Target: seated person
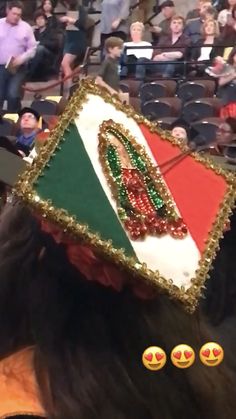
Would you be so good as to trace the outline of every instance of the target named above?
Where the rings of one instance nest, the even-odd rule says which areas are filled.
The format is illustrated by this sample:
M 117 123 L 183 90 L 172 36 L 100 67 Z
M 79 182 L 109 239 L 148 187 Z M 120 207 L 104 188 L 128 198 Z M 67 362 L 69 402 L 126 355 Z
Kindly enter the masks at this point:
M 190 148 L 195 149 L 197 147 L 202 145 L 201 139 L 199 134 L 194 127 L 193 127 L 186 122 L 183 118 L 179 118 L 172 123 L 171 128 L 171 134 L 175 139 L 180 140 L 184 144 L 188 145 Z
M 142 40 L 143 36 L 144 28 L 143 22 L 136 22 L 132 23 L 130 27 L 130 31 L 131 41 L 124 43 L 124 52 L 122 55 L 121 62 L 122 66 L 120 75 L 125 76 L 128 74 L 135 72 L 135 65 L 138 59 L 142 58 L 151 59 L 152 57 L 153 51 L 151 43 Z M 152 48 L 134 48 L 137 47 L 147 47 L 149 46 Z M 130 47 L 135 47 L 131 50 Z
M 185 58 L 188 46 L 189 46 L 190 42 L 189 38 L 183 33 L 184 29 L 184 18 L 181 16 L 174 16 L 171 21 L 170 27 L 171 31 L 170 35 L 166 37 L 161 37 L 159 42 L 156 48 L 154 49 L 152 61 L 149 60 L 139 59 L 136 66 L 136 78 L 143 80 L 145 77 L 147 71 L 151 73 L 159 73 L 163 75 L 163 77 L 172 77 L 176 72 L 182 68 L 181 64 L 176 63 L 181 62 Z
M 222 105 L 220 115 L 223 118 L 232 117 L 236 118 L 236 47 L 229 56 L 228 65 L 222 62 L 222 69 L 219 75 L 218 80 L 218 87 L 217 96 L 221 99 Z M 220 60 L 218 58 L 216 61 Z M 217 61 L 216 64 L 217 66 Z
M 228 62 L 231 66 L 231 68 L 228 74 L 223 74 L 219 79 L 218 84 L 219 88 L 218 91 L 218 95 L 221 99 L 223 107 L 221 109 L 221 117 L 225 118 L 229 116 L 235 118 L 236 118 L 236 49 L 235 47 L 230 56 Z
M 226 5 L 227 7 L 219 12 L 218 19 L 217 19 L 219 23 L 220 27 L 222 27 L 222 28 L 227 24 L 228 20 L 228 19 L 232 17 L 232 12 L 233 8 L 236 4 L 236 0 L 227 0 Z
M 209 6 L 209 0 L 199 0 L 195 9 L 191 9 L 187 14 L 186 19 L 187 23 L 190 20 L 195 19 L 200 17 L 200 10 L 202 9 L 202 5 L 205 3 L 208 3 L 208 4 L 207 8 Z
M 236 143 L 236 119 L 231 117 L 228 117 L 225 121 L 221 123 L 216 131 L 216 136 L 215 140 L 212 144 L 211 143 L 210 154 L 217 155 L 225 155 L 225 151 L 227 154 L 227 150 L 235 141 Z
M 215 19 L 217 14 L 217 11 L 211 6 L 211 2 L 204 2 L 206 3 L 202 3 L 200 11 L 200 17 L 198 18 L 189 20 L 186 25 L 184 33 L 191 39 L 191 43 L 194 44 L 200 40 L 202 36 L 202 26 L 204 22 L 208 19 Z
M 45 76 L 49 75 L 53 70 L 55 60 L 59 50 L 59 43 L 56 30 L 47 25 L 47 18 L 42 10 L 38 10 L 35 14 L 34 18 L 36 24 L 36 28 L 34 32 L 35 38 L 38 43 L 36 53 L 34 57 L 31 61 L 29 65 L 29 76 L 37 78 L 38 77 L 42 78 L 42 68 L 45 72 Z M 53 72 L 57 72 L 55 68 Z
M 219 29 L 218 22 L 212 18 L 204 21 L 202 28 L 202 37 L 197 43 L 193 45 L 191 56 L 192 60 L 200 62 L 198 64 L 192 65 L 191 68 L 195 69 L 198 75 L 203 75 L 206 67 L 215 57 L 220 55 L 224 51 L 219 46 L 220 41 L 219 40 Z
M 224 25 L 220 38 L 222 47 L 223 46 L 224 50 L 222 55 L 225 60 L 228 60 L 231 53 L 236 43 L 236 6 L 234 6 L 232 10 L 231 16 L 228 15 L 226 24 Z
M 108 37 L 105 42 L 105 47 L 106 55 L 105 59 L 102 63 L 98 74 L 95 80 L 97 84 L 107 89 L 111 95 L 117 94 L 116 95 L 120 92 L 119 82 L 120 84 L 119 69 L 119 60 L 121 56 L 123 48 L 123 40 L 119 38 L 115 37 Z
M 167 36 L 170 32 L 170 26 L 172 17 L 176 15 L 175 6 L 173 1 L 171 0 L 166 0 L 160 5 L 161 13 L 163 14 L 164 18 L 158 25 L 155 25 L 150 27 L 150 31 L 152 32 L 152 37 L 154 44 L 157 44 L 160 36 Z
M 39 123 L 40 117 L 39 113 L 33 109 L 26 107 L 19 112 L 19 117 L 20 131 L 16 139 L 16 145 L 18 150 L 23 157 L 29 156 L 31 150 L 33 149 L 36 136 L 41 130 L 39 127 Z

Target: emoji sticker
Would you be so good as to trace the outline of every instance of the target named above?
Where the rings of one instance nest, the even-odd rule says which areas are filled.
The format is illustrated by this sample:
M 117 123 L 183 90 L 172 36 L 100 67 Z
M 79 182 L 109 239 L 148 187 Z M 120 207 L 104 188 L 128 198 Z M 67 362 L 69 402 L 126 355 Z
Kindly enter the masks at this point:
M 184 369 L 184 368 L 188 368 L 194 363 L 195 359 L 195 353 L 193 349 L 189 346 L 185 344 L 181 344 L 179 345 L 178 345 L 172 350 L 171 355 L 171 360 L 174 366 Z
M 162 348 L 156 346 L 152 346 L 150 347 L 149 347 L 143 352 L 142 359 L 143 364 L 146 368 L 150 370 L 155 371 L 162 369 L 166 363 L 167 357 L 166 359 L 166 354 Z
M 218 365 L 222 362 L 224 357 L 224 353 L 223 349 L 218 343 L 212 342 L 208 342 L 202 346 L 199 353 L 200 359 L 204 365 L 211 367 L 217 366 Z

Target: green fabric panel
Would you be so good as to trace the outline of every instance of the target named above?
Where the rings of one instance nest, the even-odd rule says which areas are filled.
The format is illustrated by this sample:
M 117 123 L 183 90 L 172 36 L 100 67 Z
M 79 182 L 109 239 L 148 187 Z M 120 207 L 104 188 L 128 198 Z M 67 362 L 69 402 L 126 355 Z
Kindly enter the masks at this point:
M 92 232 L 99 232 L 102 239 L 111 239 L 116 248 L 124 248 L 127 255 L 134 256 L 135 254 L 130 242 L 109 202 L 93 168 L 75 124 L 71 124 L 68 131 L 64 134 L 65 141 L 60 143 L 61 149 L 57 151 L 55 156 L 50 160 L 50 167 L 44 169 L 44 176 L 39 178 L 35 188 L 39 196 L 45 200 L 50 199 L 56 208 L 65 208 L 69 214 L 76 216 L 78 222 L 88 224 Z

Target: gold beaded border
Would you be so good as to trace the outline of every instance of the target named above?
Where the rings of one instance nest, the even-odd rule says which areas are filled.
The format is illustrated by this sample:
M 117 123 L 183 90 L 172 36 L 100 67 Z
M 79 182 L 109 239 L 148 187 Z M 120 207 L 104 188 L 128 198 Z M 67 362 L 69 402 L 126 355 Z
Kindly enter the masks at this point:
M 227 183 L 227 191 L 223 200 L 220 204 L 219 211 L 210 233 L 206 241 L 206 247 L 201 259 L 195 276 L 192 280 L 192 285 L 187 291 L 174 285 L 172 280 L 163 278 L 158 271 L 154 272 L 147 268 L 146 264 L 138 263 L 135 258 L 126 257 L 123 249 L 115 249 L 110 241 L 101 240 L 99 234 L 91 233 L 88 226 L 79 224 L 75 217 L 69 215 L 66 210 L 54 208 L 52 202 L 41 200 L 34 190 L 34 186 L 38 178 L 43 175 L 43 169 L 49 165 L 49 161 L 60 147 L 60 142 L 65 140 L 64 133 L 68 128 L 69 124 L 79 115 L 90 94 L 102 97 L 105 102 L 112 104 L 116 109 L 125 113 L 128 117 L 132 117 L 137 123 L 146 125 L 150 131 L 161 136 L 163 141 L 168 141 L 177 146 L 183 151 L 187 151 L 187 146 L 182 144 L 180 140 L 173 138 L 170 133 L 160 129 L 157 124 L 149 121 L 134 110 L 131 106 L 122 104 L 118 97 L 109 95 L 106 90 L 98 86 L 90 79 L 83 79 L 80 87 L 74 94 L 55 128 L 51 133 L 49 139 L 34 163 L 20 178 L 15 187 L 15 194 L 44 218 L 58 225 L 66 233 L 80 241 L 89 244 L 93 249 L 106 258 L 132 274 L 133 278 L 142 279 L 147 284 L 157 287 L 160 292 L 168 293 L 171 298 L 181 301 L 189 312 L 194 312 L 208 273 L 219 246 L 219 241 L 223 234 L 224 226 L 230 215 L 235 202 L 236 192 L 236 178 L 233 173 L 224 170 L 212 161 L 201 156 L 196 153 L 191 153 L 194 159 L 224 178 Z

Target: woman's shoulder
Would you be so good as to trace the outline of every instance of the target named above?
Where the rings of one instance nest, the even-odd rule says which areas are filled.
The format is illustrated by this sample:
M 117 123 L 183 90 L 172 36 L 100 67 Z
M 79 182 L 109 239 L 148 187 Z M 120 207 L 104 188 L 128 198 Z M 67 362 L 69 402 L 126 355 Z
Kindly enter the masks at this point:
M 25 348 L 0 360 L 0 419 L 4 417 L 12 417 L 17 416 L 24 417 L 27 413 L 27 419 L 29 419 L 29 415 L 36 417 L 46 417 L 45 412 L 40 402 L 40 396 L 39 398 L 37 383 L 34 371 L 34 365 L 33 361 L 34 355 L 34 348 L 31 347 Z

